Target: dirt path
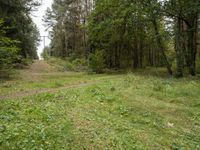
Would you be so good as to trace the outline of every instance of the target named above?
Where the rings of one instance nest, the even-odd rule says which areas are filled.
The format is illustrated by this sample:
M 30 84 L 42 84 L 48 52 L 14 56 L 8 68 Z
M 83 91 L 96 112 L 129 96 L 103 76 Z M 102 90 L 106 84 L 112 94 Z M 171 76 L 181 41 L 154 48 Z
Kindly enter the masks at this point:
M 27 81 L 29 80 L 34 81 L 36 82 L 40 80 L 40 75 L 41 77 L 42 73 L 49 73 L 54 71 L 55 69 L 46 62 L 42 60 L 36 60 L 29 68 L 22 71 L 21 75 L 20 75 L 23 80 L 27 80 Z
M 38 73 L 51 71 L 52 69 L 52 67 L 46 62 L 42 60 L 36 60 L 38 61 L 34 61 L 34 63 L 30 66 L 29 71 L 33 73 Z
M 0 96 L 0 100 L 13 99 L 23 98 L 26 97 L 40 94 L 47 93 L 55 93 L 62 90 L 66 90 L 70 89 L 83 87 L 95 84 L 95 83 L 99 83 L 97 82 L 92 82 L 90 83 L 82 83 L 71 85 L 66 86 L 58 88 L 44 89 L 39 89 L 23 92 L 13 93 L 13 94 L 6 96 Z
M 97 80 L 96 82 L 94 81 L 82 82 L 78 81 L 80 82 L 68 84 L 61 87 L 53 88 L 42 88 L 32 89 L 28 89 L 25 91 L 17 92 L 13 92 L 9 94 L 0 96 L 0 100 L 10 99 L 14 99 L 23 98 L 29 96 L 31 96 L 44 93 L 55 93 L 61 90 L 65 90 L 69 89 L 82 87 L 91 85 L 97 83 Z M 54 69 L 46 62 L 41 60 L 37 60 L 39 61 L 35 61 L 29 68 L 30 69 L 23 70 L 22 74 L 19 76 L 22 76 L 22 80 L 26 82 L 36 82 L 40 81 L 40 79 L 43 73 L 52 74 L 56 73 Z M 59 79 L 59 74 L 58 77 Z M 46 80 L 48 80 L 47 78 Z M 67 75 L 67 72 L 66 73 Z

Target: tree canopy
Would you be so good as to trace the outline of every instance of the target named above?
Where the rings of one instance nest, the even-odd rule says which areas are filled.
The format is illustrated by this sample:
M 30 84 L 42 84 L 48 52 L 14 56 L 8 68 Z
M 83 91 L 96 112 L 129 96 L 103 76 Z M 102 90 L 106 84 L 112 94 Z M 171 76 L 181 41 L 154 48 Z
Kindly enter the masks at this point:
M 48 9 L 45 17 L 46 25 L 52 28 L 52 39 L 51 46 L 49 50 L 51 55 L 64 58 L 72 55 L 78 57 L 87 57 L 97 51 L 105 52 L 105 67 L 110 68 L 122 69 L 129 68 L 142 68 L 148 66 L 166 66 L 169 74 L 173 74 L 174 68 L 176 68 L 176 75 L 182 77 L 184 68 L 187 67 L 191 75 L 195 75 L 196 71 L 197 53 L 199 53 L 198 43 L 199 37 L 199 22 L 200 2 L 197 0 L 185 0 L 181 1 L 167 0 L 163 1 L 155 0 L 146 0 L 142 1 L 134 0 L 109 0 L 111 1 L 103 0 L 99 1 L 87 0 L 77 0 L 73 1 L 65 0 L 55 0 L 51 8 Z
M 190 75 L 196 76 L 200 53 L 199 42 L 199 22 L 200 2 L 197 0 L 162 0 L 145 0 L 141 1 L 137 0 L 100 0 L 54 0 L 52 7 L 47 9 L 44 19 L 47 28 L 51 28 L 50 34 L 52 39 L 50 47 L 45 50 L 46 54 L 57 57 L 65 58 L 69 57 L 85 59 L 92 61 L 99 61 L 93 59 L 92 56 L 96 58 L 103 56 L 101 60 L 100 66 L 105 66 L 102 68 L 117 69 L 122 69 L 133 68 L 133 69 L 149 67 L 166 67 L 169 74 L 174 74 L 178 77 L 182 77 L 186 68 Z M 36 27 L 30 17 L 30 13 L 36 9 L 39 4 L 38 0 L 12 0 L 6 1 L 0 0 L 0 17 L 4 22 L 2 27 L 9 27 L 4 34 L 4 36 L 17 41 L 16 46 L 18 48 L 17 55 L 23 58 L 37 58 L 36 49 L 39 34 Z
M 16 63 L 22 63 L 24 58 L 25 59 L 36 59 L 38 58 L 36 50 L 38 44 L 39 38 L 39 34 L 38 30 L 36 26 L 33 22 L 30 16 L 31 12 L 35 10 L 38 5 L 39 7 L 39 2 L 34 0 L 0 0 L 0 21 L 1 19 L 0 28 L 1 32 L 0 35 L 1 39 L 0 40 L 0 47 L 1 53 L 0 57 L 1 61 L 0 68 L 1 68 L 6 65 L 6 66 L 9 65 L 10 67 Z M 5 58 L 5 55 L 9 57 Z M 16 55 L 14 56 L 11 57 L 11 55 Z M 6 61 L 3 60 L 6 59 Z

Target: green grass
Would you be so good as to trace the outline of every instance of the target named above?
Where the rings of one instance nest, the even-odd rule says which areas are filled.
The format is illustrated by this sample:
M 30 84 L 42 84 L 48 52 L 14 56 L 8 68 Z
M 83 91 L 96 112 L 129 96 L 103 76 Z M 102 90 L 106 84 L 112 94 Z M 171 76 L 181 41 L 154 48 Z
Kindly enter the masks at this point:
M 67 149 L 96 149 L 120 150 L 131 149 L 186 149 L 196 150 L 200 149 L 200 81 L 197 79 L 185 79 L 163 78 L 138 74 L 114 75 L 95 75 L 79 74 L 69 75 L 48 75 L 48 79 L 54 82 L 58 82 L 58 87 L 75 81 L 78 83 L 86 80 L 94 81 L 92 85 L 65 90 L 61 90 L 55 94 L 47 93 L 22 98 L 6 100 L 2 100 L 0 104 L 0 149 L 50 149 L 54 150 Z M 25 86 L 38 87 L 37 83 L 30 83 Z M 52 87 L 47 80 L 48 85 L 47 88 Z M 9 89 L 14 87 L 6 87 Z
M 46 89 L 50 89 L 59 88 L 71 85 L 74 85 L 82 83 L 86 83 L 92 81 L 94 82 L 94 80 L 96 81 L 101 80 L 108 77 L 105 75 L 89 75 L 86 73 L 77 73 L 67 72 L 69 73 L 63 72 L 54 72 L 52 73 L 42 73 L 33 77 L 25 77 L 21 78 L 22 74 L 17 77 L 15 77 L 15 80 L 6 81 L 0 81 L 0 96 L 4 96 L 13 94 L 19 92 L 26 92 L 34 90 Z

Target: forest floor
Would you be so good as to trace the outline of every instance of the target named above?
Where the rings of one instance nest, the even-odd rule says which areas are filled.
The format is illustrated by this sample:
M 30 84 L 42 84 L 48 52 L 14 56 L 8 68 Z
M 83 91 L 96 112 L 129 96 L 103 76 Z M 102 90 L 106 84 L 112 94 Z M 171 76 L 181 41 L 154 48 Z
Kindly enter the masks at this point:
M 0 150 L 11 149 L 77 149 L 100 150 L 107 149 L 111 150 L 138 149 L 200 149 L 200 78 L 189 78 L 177 79 L 165 76 L 166 72 L 161 69 L 156 70 L 138 71 L 137 73 L 111 74 L 102 74 L 98 75 L 94 74 L 71 72 L 61 72 L 52 66 L 43 61 L 37 61 L 28 69 L 21 70 L 12 79 L 0 82 Z

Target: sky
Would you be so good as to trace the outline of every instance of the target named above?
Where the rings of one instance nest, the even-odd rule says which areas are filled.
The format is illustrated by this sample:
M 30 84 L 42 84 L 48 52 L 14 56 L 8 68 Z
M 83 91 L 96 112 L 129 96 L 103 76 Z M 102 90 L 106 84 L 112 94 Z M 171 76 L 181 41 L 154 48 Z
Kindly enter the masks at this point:
M 45 12 L 49 6 L 50 8 L 53 2 L 53 0 L 41 0 L 42 2 L 41 6 L 39 7 L 37 11 L 33 12 L 31 16 L 34 22 L 37 26 L 39 30 L 40 34 L 40 36 L 48 36 L 48 31 L 45 31 L 46 29 L 43 24 L 45 23 L 42 21 L 44 14 L 45 16 Z M 41 41 L 37 51 L 39 56 L 41 55 L 39 54 L 41 54 L 44 47 L 44 41 L 42 37 L 41 40 Z M 50 42 L 50 41 L 47 37 L 45 40 L 45 46 L 48 46 Z

